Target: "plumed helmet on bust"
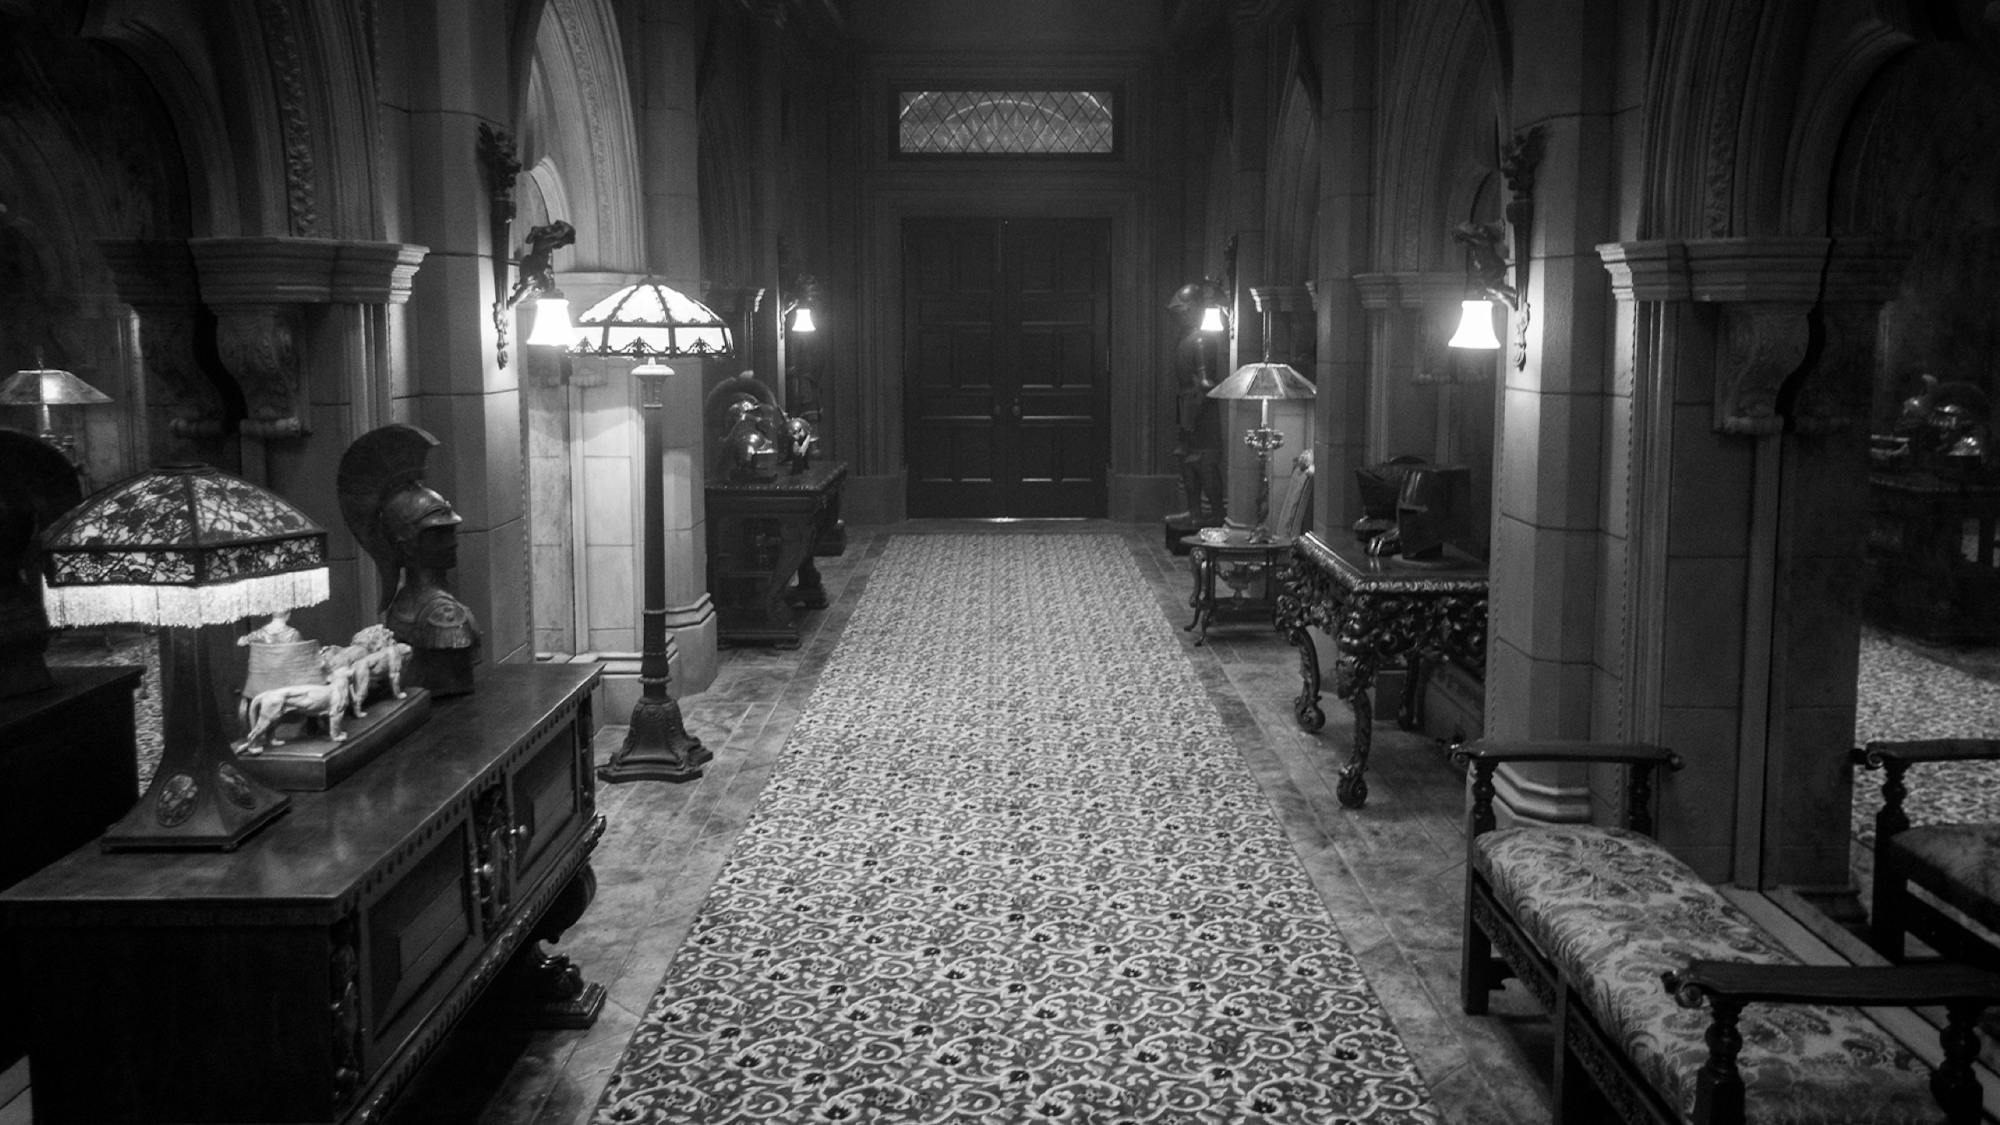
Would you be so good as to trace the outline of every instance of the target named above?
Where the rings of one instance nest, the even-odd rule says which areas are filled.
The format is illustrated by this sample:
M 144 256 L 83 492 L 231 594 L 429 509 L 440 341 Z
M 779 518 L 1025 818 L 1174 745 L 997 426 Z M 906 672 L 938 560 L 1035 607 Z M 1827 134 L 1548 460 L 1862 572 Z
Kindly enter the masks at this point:
M 400 567 L 408 563 L 419 534 L 427 528 L 454 526 L 462 520 L 446 499 L 423 481 L 429 451 L 441 443 L 423 429 L 400 423 L 379 428 L 357 438 L 343 454 L 338 470 L 337 489 L 342 515 L 355 539 L 377 564 L 382 580 L 382 609 L 397 591 Z

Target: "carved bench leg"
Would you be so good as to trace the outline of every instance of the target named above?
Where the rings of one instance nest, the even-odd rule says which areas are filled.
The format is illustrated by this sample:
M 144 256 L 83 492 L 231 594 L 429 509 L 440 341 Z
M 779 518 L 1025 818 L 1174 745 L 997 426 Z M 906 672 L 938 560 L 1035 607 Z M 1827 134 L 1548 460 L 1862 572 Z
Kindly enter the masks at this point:
M 583 1029 L 593 1025 L 605 1002 L 605 989 L 598 983 L 585 981 L 579 968 L 564 954 L 546 954 L 540 947 L 542 942 L 554 942 L 579 919 L 595 895 L 596 881 L 593 869 L 586 862 L 553 901 L 529 937 L 493 983 L 498 1004 L 509 1022 L 528 1028 Z

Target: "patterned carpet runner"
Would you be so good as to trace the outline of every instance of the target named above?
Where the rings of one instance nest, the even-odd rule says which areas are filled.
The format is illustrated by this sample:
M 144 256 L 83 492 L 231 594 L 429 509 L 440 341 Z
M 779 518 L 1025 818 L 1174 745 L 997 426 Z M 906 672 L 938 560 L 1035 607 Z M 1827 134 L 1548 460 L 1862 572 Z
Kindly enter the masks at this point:
M 1123 540 L 1113 535 L 901 535 L 889 541 L 751 819 L 597 1107 L 596 1122 L 1437 1122 L 1426 1088 L 1274 817 Z

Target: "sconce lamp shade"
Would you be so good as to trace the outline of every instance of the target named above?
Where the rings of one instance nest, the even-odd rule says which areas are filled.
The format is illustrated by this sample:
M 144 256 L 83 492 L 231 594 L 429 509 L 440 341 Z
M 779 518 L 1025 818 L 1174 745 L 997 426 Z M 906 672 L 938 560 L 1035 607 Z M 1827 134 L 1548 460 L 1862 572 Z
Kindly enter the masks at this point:
M 535 317 L 534 326 L 525 343 L 535 346 L 568 347 L 575 342 L 576 332 L 569 315 L 569 301 L 558 291 L 551 291 L 535 300 Z
M 638 358 L 716 356 L 732 351 L 732 338 L 726 323 L 703 303 L 657 281 L 650 279 L 621 289 L 598 302 L 575 319 L 577 339 L 571 350 L 581 354 Z
M 800 305 L 795 309 L 791 324 L 791 330 L 800 333 L 814 333 L 816 329 L 810 306 Z
M 1225 326 L 1222 309 L 1216 305 L 1212 304 L 1205 306 L 1199 328 L 1203 332 L 1220 332 L 1224 330 Z
M 42 538 L 46 612 L 53 626 L 125 623 L 187 627 L 232 622 L 246 616 L 275 613 L 325 601 L 330 596 L 325 532 L 295 507 L 255 484 L 203 464 L 176 464 L 136 475 L 92 495 L 45 531 Z
M 1494 350 L 1501 346 L 1493 328 L 1492 301 L 1483 299 L 1467 299 L 1462 302 L 1462 317 L 1457 329 L 1446 345 L 1452 348 Z
M 1245 364 L 1228 378 L 1207 392 L 1207 397 L 1222 399 L 1264 400 L 1311 399 L 1317 395 L 1314 385 L 1288 364 L 1267 362 Z

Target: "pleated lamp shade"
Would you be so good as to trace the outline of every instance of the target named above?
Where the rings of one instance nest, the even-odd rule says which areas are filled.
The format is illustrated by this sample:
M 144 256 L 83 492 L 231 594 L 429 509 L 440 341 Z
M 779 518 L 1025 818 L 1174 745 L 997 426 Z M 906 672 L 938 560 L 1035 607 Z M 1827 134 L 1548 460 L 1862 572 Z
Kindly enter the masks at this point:
M 1267 400 L 1310 399 L 1316 396 L 1315 386 L 1289 365 L 1265 361 L 1243 365 L 1227 379 L 1207 392 L 1207 397 L 1222 399 Z

